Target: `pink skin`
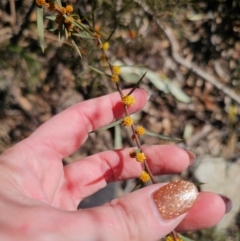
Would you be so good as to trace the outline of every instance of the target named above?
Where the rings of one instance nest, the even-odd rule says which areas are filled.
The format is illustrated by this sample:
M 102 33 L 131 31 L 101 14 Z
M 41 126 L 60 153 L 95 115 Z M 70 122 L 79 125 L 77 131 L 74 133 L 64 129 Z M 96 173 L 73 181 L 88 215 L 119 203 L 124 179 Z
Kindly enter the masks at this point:
M 152 185 L 124 196 L 100 207 L 76 211 L 78 203 L 84 198 L 104 187 L 108 182 L 138 177 L 142 169 L 141 164 L 130 158 L 128 154 L 130 149 L 107 151 L 90 156 L 64 167 L 62 163 L 62 159 L 77 150 L 85 141 L 89 132 L 107 124 L 123 116 L 124 112 L 117 92 L 109 95 L 77 104 L 57 115 L 37 129 L 31 136 L 4 152 L 0 157 L 0 240 L 5 240 L 68 241 L 82 240 L 87 241 L 110 241 L 145 240 L 154 241 L 161 238 L 178 226 L 178 230 L 182 231 L 199 229 L 213 226 L 223 217 L 225 210 L 225 205 L 220 197 L 212 193 L 201 193 L 195 204 L 189 212 L 173 220 L 165 221 L 161 218 L 152 200 L 152 194 L 161 184 Z M 178 146 L 144 146 L 144 150 L 147 156 L 149 165 L 154 174 L 179 173 L 188 167 L 190 163 L 188 154 Z M 137 102 L 128 110 L 132 113 L 141 109 L 147 101 L 147 94 L 142 90 L 137 90 L 133 93 Z

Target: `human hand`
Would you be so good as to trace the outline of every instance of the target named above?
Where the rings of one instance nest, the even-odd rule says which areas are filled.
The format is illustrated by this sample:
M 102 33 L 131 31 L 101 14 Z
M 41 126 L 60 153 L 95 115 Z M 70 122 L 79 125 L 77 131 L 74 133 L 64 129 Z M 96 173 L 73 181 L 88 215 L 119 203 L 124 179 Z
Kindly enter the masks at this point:
M 102 188 L 109 182 L 138 177 L 141 171 L 141 164 L 129 158 L 129 149 L 119 150 L 110 150 L 84 158 L 66 166 L 62 165 L 62 159 L 77 150 L 87 139 L 88 133 L 122 117 L 124 113 L 123 107 L 119 102 L 119 93 L 115 93 L 77 104 L 55 116 L 37 129 L 31 136 L 4 152 L 0 157 L 0 240 L 63 241 L 111 241 L 143 240 L 156 241 L 177 227 L 178 231 L 194 230 L 213 226 L 222 218 L 226 210 L 225 201 L 218 195 L 211 193 L 200 193 L 194 205 L 187 213 L 170 220 L 164 220 L 159 213 L 153 201 L 153 193 L 165 184 L 151 185 L 120 198 L 100 207 L 81 210 L 76 209 L 81 200 Z M 144 153 L 147 155 L 150 168 L 154 174 L 178 173 L 189 167 L 192 155 L 176 146 L 161 146 L 143 146 Z M 133 94 L 136 100 L 135 104 L 128 109 L 132 113 L 138 111 L 143 107 L 147 99 L 146 93 L 141 90 L 135 90 Z

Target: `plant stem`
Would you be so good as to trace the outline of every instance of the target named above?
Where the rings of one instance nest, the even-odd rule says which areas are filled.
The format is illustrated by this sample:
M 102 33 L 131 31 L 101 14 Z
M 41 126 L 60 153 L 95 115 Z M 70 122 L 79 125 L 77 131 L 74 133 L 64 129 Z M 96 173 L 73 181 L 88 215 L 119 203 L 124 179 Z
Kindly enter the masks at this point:
M 147 171 L 150 176 L 151 180 L 153 184 L 156 184 L 157 182 L 154 177 L 148 165 L 147 161 L 146 159 L 143 163 L 143 166 L 146 171 Z M 135 140 L 138 148 L 143 153 L 140 141 L 138 135 L 135 134 L 136 127 L 133 123 L 131 126 L 132 131 L 135 136 Z M 112 74 L 113 74 L 113 67 L 105 53 L 106 52 L 102 49 L 103 54 L 105 57 L 108 65 Z M 116 83 L 116 86 L 119 93 L 122 98 L 124 95 L 122 90 L 119 84 L 120 83 Z M 129 112 L 127 107 L 128 106 L 124 105 L 124 109 L 126 117 L 127 116 L 129 116 Z M 101 47 L 102 46 L 102 42 L 100 38 L 97 38 L 98 43 Z M 144 77 L 143 75 L 142 79 Z
M 173 237 L 174 241 L 178 241 L 178 235 L 176 231 L 174 229 L 171 233 L 172 237 Z

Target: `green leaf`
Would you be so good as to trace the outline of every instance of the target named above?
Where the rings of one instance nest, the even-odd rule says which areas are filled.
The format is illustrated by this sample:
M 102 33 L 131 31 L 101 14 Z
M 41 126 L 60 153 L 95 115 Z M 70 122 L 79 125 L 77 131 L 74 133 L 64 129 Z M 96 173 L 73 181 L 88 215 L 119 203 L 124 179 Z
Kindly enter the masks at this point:
M 94 37 L 86 33 L 74 33 L 71 35 L 77 36 L 84 39 L 96 39 Z
M 121 119 L 120 119 L 110 124 L 100 128 L 89 133 L 93 133 L 105 130 L 109 129 L 115 126 L 120 124 L 122 122 L 123 118 Z
M 58 41 L 61 42 L 61 31 L 59 29 L 58 34 Z
M 123 144 L 122 146 L 122 140 L 121 129 L 119 125 L 115 125 L 114 130 L 114 147 L 115 149 L 119 149 L 122 148 Z
M 102 75 L 107 75 L 105 73 L 91 66 L 88 67 L 97 73 L 101 74 Z
M 211 19 L 213 18 L 213 14 L 209 13 L 210 14 L 201 14 L 201 13 L 199 14 L 187 12 L 186 17 L 188 20 L 193 21 L 199 21 L 205 19 Z
M 135 186 L 132 190 L 131 192 L 133 192 L 140 189 L 143 185 L 143 182 L 142 181 L 138 179 L 138 180 Z
M 116 60 L 118 61 L 115 61 L 114 65 L 118 65 L 121 66 L 121 76 L 126 82 L 136 84 L 145 72 L 146 74 L 146 78 L 159 90 L 165 93 L 166 94 L 170 93 L 179 101 L 184 103 L 188 103 L 191 101 L 190 97 L 183 92 L 180 87 L 179 87 L 171 80 L 165 76 L 163 77 L 157 73 L 149 69 L 143 67 L 131 66 L 124 66 L 123 62 Z
M 46 18 L 52 21 L 55 21 L 56 20 L 56 16 L 54 15 L 52 16 L 46 16 Z
M 187 123 L 184 128 L 183 137 L 183 138 L 185 141 L 189 140 L 189 139 L 193 134 L 194 128 L 192 124 L 188 123 Z
M 43 14 L 43 8 L 38 7 L 37 12 L 37 26 L 39 38 L 40 46 L 42 50 L 43 53 L 45 48 L 44 39 L 44 29 Z
M 189 103 L 191 101 L 190 97 L 183 92 L 180 87 L 175 84 L 175 83 L 168 81 L 168 88 L 171 94 L 179 101 L 185 103 Z
M 71 20 L 71 18 L 69 18 L 65 13 L 63 16 L 74 25 L 82 30 L 83 30 L 90 34 L 91 35 L 92 34 L 89 28 L 90 27 L 87 27 L 83 24 L 80 22 L 81 23 L 77 22 L 79 21 Z
M 115 65 L 121 66 L 121 75 L 124 80 L 128 83 L 133 83 L 133 84 L 137 83 L 144 73 L 146 73 L 146 76 L 145 76 L 156 88 L 165 93 L 169 93 L 165 79 L 161 78 L 160 75 L 147 68 L 146 68 L 139 66 L 124 66 L 124 64 L 120 61 L 118 60 L 114 62 L 114 66 Z
M 174 141 L 181 141 L 183 140 L 179 138 L 171 137 L 167 136 L 152 132 L 151 132 L 147 130 L 145 130 L 145 134 L 150 136 L 165 140 Z
M 65 39 L 68 40 L 68 32 L 66 28 L 64 26 Z
M 55 32 L 59 29 L 53 28 L 47 29 L 49 32 Z
M 195 186 L 200 187 L 203 185 L 208 184 L 206 183 L 196 181 L 194 182 Z
M 140 75 L 140 74 L 133 72 L 126 71 L 127 68 L 123 67 L 121 67 L 121 74 L 120 74 L 122 78 L 123 78 L 126 83 L 134 84 L 137 83 L 138 79 L 139 81 Z
M 132 89 L 127 95 L 131 95 L 134 91 L 135 89 L 139 87 L 139 85 L 145 76 L 147 72 L 145 72 L 139 80 Z
M 61 0 L 56 0 L 57 3 L 59 7 L 63 7 L 62 6 Z
M 148 70 L 148 74 L 147 72 L 146 78 L 148 78 L 151 83 L 159 90 L 167 94 L 168 92 L 169 94 L 169 90 L 167 86 L 167 80 L 164 76 L 164 78 L 158 74 L 150 70 Z
M 182 235 L 178 233 L 178 236 L 184 241 L 195 241 Z
M 80 57 L 82 58 L 81 52 L 80 51 L 78 47 L 73 39 L 71 39 L 71 41 L 73 45 L 77 51 Z

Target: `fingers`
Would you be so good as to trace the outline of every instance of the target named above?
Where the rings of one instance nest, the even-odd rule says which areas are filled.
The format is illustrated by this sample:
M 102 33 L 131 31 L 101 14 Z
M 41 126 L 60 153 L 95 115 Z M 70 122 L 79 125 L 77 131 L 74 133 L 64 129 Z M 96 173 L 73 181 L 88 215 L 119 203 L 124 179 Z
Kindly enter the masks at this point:
M 141 164 L 129 156 L 130 149 L 124 149 L 122 150 L 107 151 L 83 159 L 83 160 L 78 161 L 64 167 L 65 173 L 65 177 L 67 181 L 67 188 L 71 193 L 72 196 L 78 201 L 104 187 L 108 182 L 140 177 L 139 176 L 143 169 Z M 188 167 L 192 160 L 191 161 L 192 156 L 189 156 L 189 153 L 179 147 L 172 145 L 157 145 L 155 146 L 143 146 L 143 150 L 147 157 L 148 164 L 153 174 L 179 173 Z M 82 170 L 88 170 L 83 172 Z
M 177 231 L 185 231 L 205 228 L 209 228 L 217 224 L 224 215 L 225 211 L 225 205 L 222 199 L 218 195 L 211 193 L 200 193 L 194 205 L 187 213 L 171 219 L 165 220 L 163 218 L 159 213 L 157 208 L 153 200 L 153 194 L 162 184 L 155 184 L 129 194 L 122 198 L 113 201 L 109 204 L 96 208 L 81 210 L 77 213 L 72 214 L 74 221 L 70 222 L 73 224 L 68 232 L 75 233 L 84 237 L 83 241 L 101 240 L 108 241 L 112 240 L 116 241 L 135 240 L 141 241 L 146 240 L 153 241 L 158 240 L 166 235 L 177 227 Z
M 223 200 L 219 195 L 212 193 L 207 192 L 204 192 L 200 193 L 197 200 L 194 205 L 190 210 L 187 215 L 177 228 L 178 231 L 191 231 L 199 229 L 208 228 L 214 226 L 222 219 L 225 214 L 226 208 L 226 206 Z
M 186 213 L 172 219 L 165 220 L 161 215 L 153 199 L 154 192 L 164 185 L 162 184 L 152 185 L 129 194 L 121 198 L 114 200 L 110 203 L 100 207 L 81 210 L 73 212 L 65 211 L 60 210 L 34 200 L 30 208 L 26 208 L 29 204 L 29 199 L 27 199 L 27 205 L 23 203 L 24 199 L 18 200 L 16 205 L 16 200 L 7 204 L 3 210 L 4 223 L 11 224 L 7 226 L 8 230 L 8 235 L 13 235 L 8 240 L 14 240 L 15 235 L 19 235 L 18 240 L 46 240 L 44 239 L 63 241 L 67 240 L 70 241 L 82 240 L 87 241 L 98 241 L 102 240 L 107 241 L 126 241 L 131 240 L 146 241 L 144 240 L 153 241 L 159 240 L 177 227 L 177 231 L 184 231 L 205 228 L 209 228 L 217 223 L 223 217 L 225 209 L 224 203 L 218 195 L 210 193 L 200 193 L 193 207 Z M 11 219 L 18 214 L 18 219 Z M 7 213 L 12 215 L 4 215 Z M 4 225 L 0 230 L 4 229 Z
M 101 207 L 81 210 L 77 213 L 73 213 L 74 220 L 71 221 L 72 227 L 68 232 L 75 233 L 80 237 L 85 237 L 80 240 L 89 241 L 96 240 L 113 241 L 122 241 L 131 240 L 146 241 L 144 240 L 154 241 L 158 240 L 166 235 L 175 228 L 184 217 L 184 214 L 178 217 L 167 221 L 162 218 L 153 200 L 153 192 L 162 185 L 153 185 L 129 194 L 122 198 L 114 200 L 110 203 Z
M 117 119 L 121 118 L 124 114 L 124 110 L 119 93 L 114 93 L 105 96 L 82 102 L 71 107 L 50 119 L 34 132 L 30 137 L 30 142 L 33 141 L 43 144 L 46 146 L 54 149 L 63 157 L 70 155 L 86 140 L 88 133 L 112 122 Z M 147 100 L 147 93 L 137 88 L 132 95 L 134 96 L 136 101 L 134 105 L 129 108 L 129 112 L 132 113 L 140 110 L 145 104 Z M 124 91 L 127 93 L 130 91 Z

